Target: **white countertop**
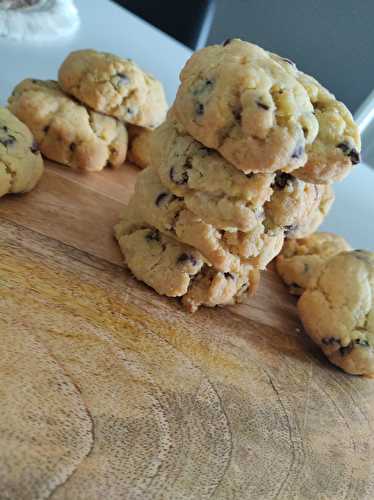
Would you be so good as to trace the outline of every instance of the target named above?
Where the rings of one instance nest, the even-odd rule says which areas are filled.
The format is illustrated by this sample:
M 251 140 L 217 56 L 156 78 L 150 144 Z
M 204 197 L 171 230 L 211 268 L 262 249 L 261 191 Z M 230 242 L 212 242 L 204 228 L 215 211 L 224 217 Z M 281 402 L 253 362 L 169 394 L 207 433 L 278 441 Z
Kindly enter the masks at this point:
M 76 49 L 89 48 L 112 52 L 124 57 L 131 57 L 143 68 L 153 74 L 164 83 L 169 103 L 173 100 L 179 81 L 178 77 L 180 70 L 191 53 L 189 49 L 144 21 L 108 0 L 75 0 L 81 16 L 81 27 L 73 37 L 48 44 L 28 46 L 18 43 L 0 39 L 0 55 L 2 66 L 0 78 L 0 103 L 5 104 L 8 96 L 15 85 L 24 78 L 31 77 L 46 79 L 56 79 L 58 66 L 69 52 Z M 346 237 L 353 247 L 374 250 L 374 170 L 363 164 L 353 168 L 351 173 L 343 182 L 335 184 L 336 202 L 321 229 L 336 232 Z

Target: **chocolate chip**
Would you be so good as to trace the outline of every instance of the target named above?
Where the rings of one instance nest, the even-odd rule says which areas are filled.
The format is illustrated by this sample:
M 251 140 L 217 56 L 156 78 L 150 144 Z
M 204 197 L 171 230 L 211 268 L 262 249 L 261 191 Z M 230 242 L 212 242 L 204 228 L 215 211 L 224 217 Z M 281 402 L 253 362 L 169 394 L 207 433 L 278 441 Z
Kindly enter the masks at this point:
M 208 86 L 212 86 L 213 84 L 213 80 L 209 79 L 208 78 L 205 82 L 205 85 Z
M 265 110 L 269 110 L 271 108 L 267 105 L 262 103 L 263 102 L 257 101 L 256 102 L 257 106 Z
M 274 182 L 275 186 L 279 189 L 284 189 L 284 188 L 288 183 L 292 181 L 293 177 L 292 175 L 283 172 L 279 172 L 278 174 L 277 172 Z
M 134 110 L 132 108 L 128 107 L 126 108 L 126 112 L 130 115 L 134 114 Z
M 354 344 L 352 340 L 348 345 L 340 347 L 339 351 L 340 351 L 341 356 L 345 356 L 351 353 L 354 348 Z
M 131 82 L 130 81 L 127 75 L 123 73 L 117 73 L 117 75 L 116 75 L 119 79 L 119 83 L 122 85 L 127 85 Z
M 48 125 L 43 128 L 43 132 L 47 134 L 50 128 Z
M 286 235 L 295 231 L 298 229 L 298 225 L 294 224 L 290 224 L 292 225 L 288 225 L 284 226 L 284 234 Z
M 235 278 L 235 277 L 232 273 L 228 272 L 224 272 L 224 276 L 225 278 L 234 280 Z
M 8 127 L 5 125 L 0 128 L 3 130 L 5 131 L 3 132 L 8 132 Z
M 39 148 L 37 143 L 35 139 L 34 139 L 32 144 L 30 148 L 30 150 L 33 154 L 37 154 L 39 152 Z
M 72 142 L 74 143 L 71 143 L 69 147 L 70 151 L 74 152 L 76 148 L 76 143 Z
M 204 114 L 204 105 L 200 103 L 199 102 L 196 106 L 196 114 L 201 116 L 202 115 Z
M 291 156 L 291 158 L 296 159 L 300 158 L 303 155 L 304 151 L 304 145 L 297 145 Z
M 0 137 L 0 142 L 3 146 L 7 147 L 12 145 L 16 142 L 16 138 L 14 136 L 10 135 L 6 136 L 8 137 L 1 139 Z
M 369 347 L 369 342 L 367 340 L 359 338 L 358 338 L 354 340 L 355 344 L 365 347 Z
M 325 345 L 340 345 L 341 341 L 340 342 L 340 338 L 334 337 L 330 336 L 332 337 L 326 337 L 322 338 L 322 343 Z
M 169 172 L 169 176 L 172 181 L 173 182 L 178 185 L 182 185 L 187 183 L 189 179 L 188 177 L 188 173 L 185 171 L 183 171 L 179 177 L 177 173 L 175 167 L 172 167 Z
M 178 257 L 177 262 L 178 263 L 190 263 L 194 266 L 198 265 L 197 264 L 197 261 L 194 255 L 183 253 Z
M 161 193 L 157 196 L 157 197 L 155 201 L 156 206 L 160 206 L 160 205 L 164 199 L 165 202 L 165 199 L 168 195 L 168 193 L 163 192 Z
M 229 38 L 225 40 L 222 44 L 223 46 L 227 46 L 233 39 L 231 38 Z
M 152 229 L 147 233 L 146 237 L 145 235 L 146 240 L 150 241 L 154 240 L 155 241 L 160 241 L 160 234 L 158 230 L 156 229 Z
M 250 173 L 245 174 L 247 178 L 252 178 L 255 174 L 252 172 L 248 172 Z
M 240 108 L 237 108 L 233 110 L 233 115 L 235 119 L 236 120 L 240 122 L 241 120 L 242 110 L 241 106 Z
M 345 156 L 348 156 L 351 160 L 352 164 L 355 165 L 359 163 L 360 161 L 360 155 L 354 148 L 350 148 L 350 147 L 347 143 L 344 142 L 340 143 L 335 147 L 341 149 Z

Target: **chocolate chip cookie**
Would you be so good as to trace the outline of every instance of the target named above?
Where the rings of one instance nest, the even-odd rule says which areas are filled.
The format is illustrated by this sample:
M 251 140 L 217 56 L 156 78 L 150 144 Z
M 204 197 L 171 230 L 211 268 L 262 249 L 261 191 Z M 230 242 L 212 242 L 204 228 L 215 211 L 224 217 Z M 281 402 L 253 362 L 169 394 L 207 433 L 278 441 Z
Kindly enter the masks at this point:
M 205 48 L 195 53 L 186 64 L 181 73 L 181 83 L 174 106 L 176 117 L 190 134 L 206 146 L 217 150 L 231 163 L 244 172 L 274 172 L 278 170 L 289 172 L 303 166 L 307 160 L 306 147 L 314 141 L 318 133 L 318 123 L 308 94 L 304 87 L 264 50 L 257 46 L 240 40 L 232 40 L 223 46 L 216 45 Z
M 181 129 L 175 120 L 169 119 L 153 132 L 152 147 L 152 164 L 157 170 L 162 183 L 174 194 L 178 196 L 183 196 L 187 207 L 196 214 L 219 229 L 237 229 L 243 231 L 250 231 L 265 217 L 262 207 L 265 201 L 269 200 L 272 192 L 271 184 L 274 178 L 274 174 L 251 174 L 247 176 L 228 163 L 225 159 L 216 152 L 202 145 Z
M 350 252 L 344 252 L 331 258 L 323 267 L 318 280 L 304 292 L 298 303 L 298 308 L 305 330 L 333 364 L 338 366 L 348 373 L 360 375 L 374 376 L 374 253 L 357 250 Z
M 276 268 L 278 273 L 286 285 L 290 287 L 290 292 L 296 295 L 300 295 L 305 289 L 311 286 L 318 280 L 321 268 L 332 257 L 342 252 L 348 251 L 352 248 L 342 237 L 332 233 L 320 232 L 311 235 L 305 238 L 286 240 L 281 253 L 276 259 Z
M 308 182 L 323 183 L 330 183 L 344 178 L 353 166 L 360 162 L 361 141 L 358 127 L 347 107 L 317 81 L 310 76 L 305 74 L 297 69 L 296 65 L 273 54 L 272 56 L 290 75 L 294 76 L 307 92 L 314 109 L 315 116 L 318 121 L 318 135 L 312 143 L 306 145 L 307 162 L 303 167 L 294 171 L 294 175 Z
M 127 149 L 127 132 L 125 126 L 118 120 L 90 110 L 65 94 L 56 82 L 27 79 L 20 83 L 14 90 L 9 100 L 9 108 L 16 116 L 28 126 L 34 135 L 42 153 L 45 157 L 81 171 L 100 171 L 108 164 L 114 167 L 120 166 L 125 160 Z
M 29 129 L 8 110 L 0 107 L 0 197 L 8 193 L 18 193 L 27 192 L 33 189 L 41 177 L 44 169 L 43 161 L 37 144 Z
M 164 120 L 167 109 L 167 104 L 162 84 L 152 76 L 144 72 L 131 59 L 124 59 L 115 55 L 103 52 L 98 52 L 94 50 L 81 50 L 70 53 L 60 67 L 58 78 L 63 90 L 94 110 L 117 118 L 126 122 L 144 127 L 153 128 L 160 124 Z

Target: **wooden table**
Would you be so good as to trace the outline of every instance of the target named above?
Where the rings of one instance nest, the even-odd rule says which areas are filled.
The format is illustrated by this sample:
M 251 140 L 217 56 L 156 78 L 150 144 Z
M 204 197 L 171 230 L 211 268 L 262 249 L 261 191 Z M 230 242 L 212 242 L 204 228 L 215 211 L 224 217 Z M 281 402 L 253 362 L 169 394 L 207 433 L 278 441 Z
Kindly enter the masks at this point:
M 132 193 L 137 171 L 130 164 L 118 170 L 84 176 L 51 164 L 36 190 L 24 196 L 9 196 L 0 200 L 0 332 L 33 337 L 45 347 L 77 389 L 92 424 L 90 442 L 73 471 L 58 482 L 53 467 L 43 479 L 53 498 L 75 499 L 247 499 L 370 499 L 374 497 L 373 452 L 374 381 L 346 375 L 329 364 L 303 333 L 296 312 L 295 303 L 273 271 L 264 272 L 258 294 L 246 303 L 228 308 L 202 309 L 193 315 L 187 314 L 176 300 L 159 297 L 150 288 L 136 281 L 122 265 L 122 258 L 112 235 L 112 228 Z M 18 476 L 17 491 L 21 492 L 30 482 L 30 475 Z M 30 453 L 35 452 L 30 442 Z

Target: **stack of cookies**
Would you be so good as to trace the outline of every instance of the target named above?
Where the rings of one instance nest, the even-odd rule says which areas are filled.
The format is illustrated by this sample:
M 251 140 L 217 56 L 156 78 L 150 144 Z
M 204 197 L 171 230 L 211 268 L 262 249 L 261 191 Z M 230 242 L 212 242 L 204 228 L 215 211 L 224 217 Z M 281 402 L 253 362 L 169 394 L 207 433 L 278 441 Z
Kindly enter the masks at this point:
M 167 109 L 167 105 L 163 88 L 160 82 L 140 69 L 133 61 L 110 54 L 89 50 L 82 50 L 71 53 L 65 60 L 59 70 L 58 81 L 29 79 L 23 81 L 14 90 L 9 100 L 9 109 L 23 122 L 27 125 L 34 135 L 42 153 L 46 157 L 80 171 L 100 171 L 107 165 L 118 167 L 125 161 L 128 150 L 128 136 L 130 136 L 129 159 L 144 167 L 148 162 L 148 157 L 141 153 L 148 150 L 143 146 L 149 139 L 150 131 L 164 121 Z
M 265 51 L 255 45 L 239 40 L 231 40 L 220 46 L 207 47 L 194 54 L 181 72 L 181 83 L 175 102 L 165 121 L 153 134 L 151 144 L 151 166 L 139 175 L 134 195 L 115 229 L 116 235 L 128 266 L 135 276 L 155 289 L 158 293 L 180 298 L 188 310 L 194 311 L 201 305 L 213 306 L 236 302 L 246 294 L 254 292 L 259 282 L 259 272 L 279 253 L 285 237 L 296 238 L 312 233 L 322 221 L 334 199 L 331 183 L 344 177 L 359 160 L 360 140 L 358 130 L 347 108 L 312 78 L 300 72 L 292 62 Z

